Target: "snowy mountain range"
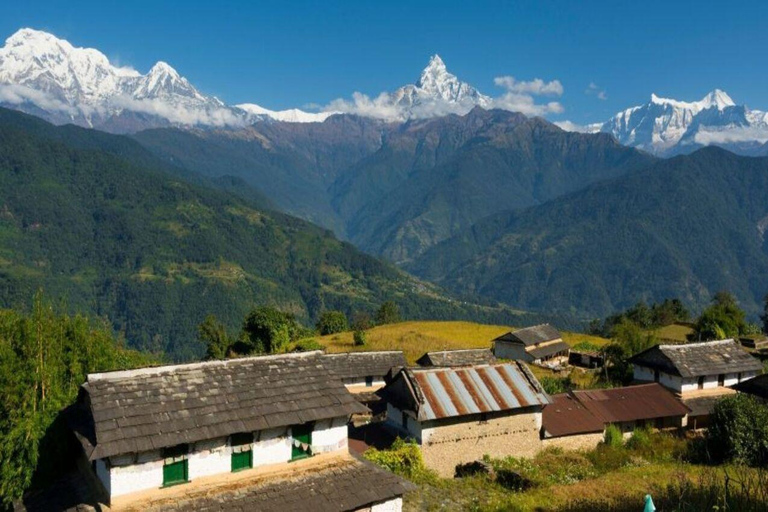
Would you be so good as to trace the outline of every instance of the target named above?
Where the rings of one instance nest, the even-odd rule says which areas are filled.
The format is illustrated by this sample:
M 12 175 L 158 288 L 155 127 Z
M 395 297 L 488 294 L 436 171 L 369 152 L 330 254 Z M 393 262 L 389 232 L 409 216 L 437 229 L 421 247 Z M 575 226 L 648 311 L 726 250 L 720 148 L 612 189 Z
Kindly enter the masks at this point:
M 621 111 L 605 123 L 599 123 L 583 127 L 583 131 L 611 133 L 622 144 L 636 147 L 657 155 L 666 156 L 692 152 L 701 147 L 709 145 L 717 145 L 741 154 L 761 154 L 763 145 L 768 141 L 768 114 L 735 103 L 728 94 L 716 88 L 699 101 L 687 102 L 652 95 L 648 103 Z

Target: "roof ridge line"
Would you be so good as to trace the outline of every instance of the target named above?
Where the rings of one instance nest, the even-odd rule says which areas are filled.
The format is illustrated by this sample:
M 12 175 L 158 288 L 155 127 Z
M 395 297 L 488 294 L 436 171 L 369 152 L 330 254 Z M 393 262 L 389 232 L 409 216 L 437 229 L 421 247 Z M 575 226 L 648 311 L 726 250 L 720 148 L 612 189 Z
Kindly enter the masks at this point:
M 661 349 L 665 349 L 667 348 L 676 349 L 709 345 L 724 344 L 730 342 L 735 343 L 735 339 L 731 338 L 726 339 L 718 340 L 703 341 L 691 343 L 673 344 L 666 344 L 664 345 L 660 344 L 657 346 Z
M 175 371 L 185 371 L 208 367 L 227 366 L 231 364 L 240 363 L 249 360 L 267 360 L 287 358 L 299 358 L 324 354 L 319 350 L 312 351 L 252 356 L 220 360 L 204 361 L 172 365 L 167 365 L 124 370 L 111 371 L 88 374 L 86 378 L 86 382 L 121 380 L 129 378 L 152 375 Z

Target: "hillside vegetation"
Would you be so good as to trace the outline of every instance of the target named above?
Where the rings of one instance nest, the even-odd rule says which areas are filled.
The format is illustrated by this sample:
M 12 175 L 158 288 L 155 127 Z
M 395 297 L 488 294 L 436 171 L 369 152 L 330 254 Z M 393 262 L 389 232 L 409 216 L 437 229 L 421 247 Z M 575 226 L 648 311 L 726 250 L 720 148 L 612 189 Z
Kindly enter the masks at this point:
M 402 350 L 409 364 L 413 364 L 424 352 L 474 348 L 490 348 L 493 339 L 516 328 L 511 326 L 491 325 L 462 321 L 410 321 L 393 324 L 377 326 L 369 330 L 365 346 L 356 346 L 353 341 L 353 332 L 346 332 L 319 337 L 315 339 L 330 352 Z M 579 333 L 563 332 L 563 339 L 572 346 L 584 341 L 597 345 L 604 345 L 608 340 L 598 337 Z
M 407 269 L 454 290 L 469 291 L 529 310 L 546 310 L 601 317 L 643 301 L 652 302 L 675 296 L 695 312 L 701 310 L 718 290 L 732 291 L 749 315 L 756 316 L 768 287 L 768 247 L 764 234 L 768 217 L 768 159 L 740 157 L 717 148 L 706 148 L 692 154 L 657 163 L 650 168 L 598 184 L 521 212 L 509 212 L 486 218 L 464 232 L 432 248 Z
M 184 172 L 174 173 L 130 139 L 72 127 L 55 127 L 30 116 L 0 109 L 0 307 L 16 307 L 22 311 L 37 288 L 43 288 L 49 297 L 65 302 L 70 311 L 86 312 L 108 318 L 115 330 L 123 332 L 130 346 L 155 353 L 164 352 L 177 361 L 201 357 L 204 347 L 197 339 L 196 326 L 212 313 L 231 329 L 239 328 L 245 314 L 256 304 L 276 305 L 307 324 L 326 309 L 374 311 L 385 300 L 395 300 L 406 318 L 524 319 L 508 309 L 491 306 L 478 307 L 449 299 L 438 288 L 419 281 L 341 241 L 326 230 L 290 216 L 261 208 L 257 203 L 185 178 Z

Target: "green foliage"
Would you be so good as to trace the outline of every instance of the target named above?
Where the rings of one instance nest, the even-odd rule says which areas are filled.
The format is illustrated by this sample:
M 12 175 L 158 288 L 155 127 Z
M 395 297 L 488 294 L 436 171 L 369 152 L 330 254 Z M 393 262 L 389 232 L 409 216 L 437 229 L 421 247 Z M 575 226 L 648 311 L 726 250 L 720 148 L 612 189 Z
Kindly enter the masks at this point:
M 602 347 L 593 343 L 589 341 L 580 341 L 574 345 L 571 349 L 578 351 L 586 351 L 599 352 L 602 348 Z
M 314 338 L 305 338 L 296 342 L 293 346 L 293 352 L 303 352 L 321 350 L 321 351 L 325 350 L 325 346 L 320 343 Z
M 633 431 L 631 436 L 627 442 L 627 447 L 633 450 L 647 450 L 651 443 L 651 430 L 647 427 L 638 427 Z
M 393 301 L 386 301 L 379 308 L 376 315 L 376 323 L 379 325 L 383 325 L 401 322 L 400 310 L 398 305 Z
M 573 382 L 570 376 L 564 377 L 554 377 L 546 376 L 540 379 L 540 382 L 545 392 L 549 394 L 556 394 L 565 393 L 576 388 L 576 386 Z
M 385 450 L 379 450 L 375 448 L 370 448 L 362 455 L 368 460 L 398 475 L 418 483 L 426 481 L 434 481 L 437 477 L 433 472 L 427 469 L 424 463 L 419 445 L 412 441 L 405 441 L 398 437 L 394 442 L 390 448 Z
M 704 310 L 695 325 L 694 333 L 691 335 L 691 339 L 704 341 L 729 338 L 736 338 L 740 335 L 749 333 L 750 329 L 746 320 L 746 314 L 739 306 L 734 296 L 730 293 L 721 291 L 715 295 L 710 306 Z
M 355 330 L 353 334 L 353 341 L 355 346 L 362 346 L 366 345 L 367 341 L 367 335 L 366 331 L 362 330 Z
M 243 341 L 232 349 L 239 354 L 257 354 L 264 353 L 269 354 L 281 352 L 286 348 L 289 342 L 295 340 L 302 331 L 293 314 L 287 313 L 268 306 L 260 306 L 252 310 L 246 317 L 243 324 Z
M 205 358 L 209 360 L 216 359 L 224 359 L 233 342 L 228 333 L 226 327 L 217 320 L 215 316 L 211 314 L 206 316 L 205 320 L 198 327 L 199 338 L 206 345 L 206 354 Z
M 707 443 L 709 452 L 715 461 L 731 461 L 756 466 L 765 466 L 768 462 L 768 406 L 751 395 L 739 393 L 722 398 L 715 406 L 707 433 Z
M 41 444 L 49 437 L 61 435 L 56 419 L 62 409 L 74 401 L 79 387 L 88 373 L 144 366 L 157 361 L 154 357 L 127 350 L 116 340 L 108 327 L 82 316 L 70 316 L 59 313 L 38 293 L 35 297 L 31 313 L 25 314 L 9 310 L 0 310 L 0 507 L 9 505 L 35 482 L 41 485 L 60 475 L 61 471 L 71 463 L 72 458 L 61 455 L 62 445 L 53 443 L 45 458 L 39 458 Z
M 604 445 L 615 448 L 623 446 L 623 438 L 622 433 L 618 426 L 611 424 L 606 427 L 604 434 Z
M 355 311 L 352 315 L 351 329 L 354 331 L 368 330 L 374 326 L 373 320 L 368 312 L 364 311 Z
M 316 322 L 316 327 L 320 335 L 327 335 L 347 331 L 349 326 L 346 315 L 341 311 L 326 310 L 321 313 L 317 323 Z

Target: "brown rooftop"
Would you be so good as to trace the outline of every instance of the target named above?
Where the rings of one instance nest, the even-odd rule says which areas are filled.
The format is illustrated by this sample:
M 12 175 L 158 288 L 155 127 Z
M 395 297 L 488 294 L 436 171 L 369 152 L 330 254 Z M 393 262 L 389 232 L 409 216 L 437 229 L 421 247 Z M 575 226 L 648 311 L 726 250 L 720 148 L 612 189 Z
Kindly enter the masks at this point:
M 586 409 L 605 423 L 627 422 L 679 416 L 684 416 L 690 411 L 673 393 L 657 383 L 639 385 L 609 389 L 581 390 L 570 392 Z
M 572 435 L 603 432 L 605 426 L 603 420 L 596 416 L 573 396 L 567 393 L 550 396 L 551 402 L 543 409 L 542 424 L 547 437 L 558 437 Z

